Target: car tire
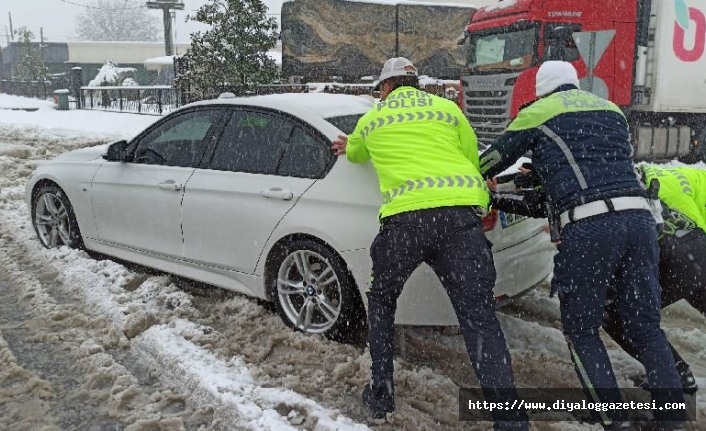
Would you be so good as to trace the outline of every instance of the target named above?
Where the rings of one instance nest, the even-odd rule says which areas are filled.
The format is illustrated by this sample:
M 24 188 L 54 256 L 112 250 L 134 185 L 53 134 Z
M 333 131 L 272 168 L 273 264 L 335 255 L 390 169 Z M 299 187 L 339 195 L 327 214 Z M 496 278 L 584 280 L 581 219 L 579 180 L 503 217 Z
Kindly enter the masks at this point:
M 41 187 L 33 194 L 31 211 L 32 217 L 32 224 L 41 244 L 47 248 L 54 248 L 65 246 L 76 249 L 83 247 L 83 241 L 73 208 L 68 198 L 62 189 L 53 184 L 48 184 Z
M 322 334 L 331 340 L 346 343 L 362 343 L 366 338 L 366 314 L 359 291 L 342 258 L 328 248 L 315 241 L 308 239 L 299 239 L 279 248 L 275 253 L 271 270 L 270 295 L 274 302 L 276 311 L 287 326 L 296 330 L 311 334 Z

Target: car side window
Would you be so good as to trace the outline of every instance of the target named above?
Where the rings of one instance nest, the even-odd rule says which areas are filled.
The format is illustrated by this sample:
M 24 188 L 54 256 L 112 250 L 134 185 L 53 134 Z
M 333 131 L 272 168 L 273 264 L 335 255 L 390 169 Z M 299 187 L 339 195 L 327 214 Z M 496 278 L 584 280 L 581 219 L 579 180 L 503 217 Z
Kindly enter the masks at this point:
M 205 138 L 218 120 L 220 111 L 216 109 L 200 110 L 176 116 L 158 126 L 139 140 L 133 157 L 134 163 L 187 167 L 197 167 L 206 148 Z
M 236 110 L 231 117 L 219 140 L 211 162 L 210 168 L 216 170 L 272 175 L 276 173 L 283 148 L 294 127 L 292 123 L 281 117 L 267 113 L 254 111 Z
M 296 127 L 284 148 L 277 172 L 277 175 L 316 179 L 323 177 L 328 166 L 333 156 L 331 151 L 322 141 L 300 127 Z

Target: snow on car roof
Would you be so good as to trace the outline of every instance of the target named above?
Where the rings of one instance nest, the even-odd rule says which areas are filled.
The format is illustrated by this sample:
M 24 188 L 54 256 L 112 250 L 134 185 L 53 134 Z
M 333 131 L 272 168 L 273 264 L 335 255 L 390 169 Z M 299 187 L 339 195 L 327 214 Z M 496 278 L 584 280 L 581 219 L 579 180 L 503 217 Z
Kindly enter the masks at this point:
M 376 101 L 370 96 L 361 96 L 338 94 L 314 93 L 286 93 L 282 94 L 264 95 L 258 96 L 222 98 L 194 103 L 188 106 L 198 105 L 223 104 L 244 105 L 273 108 L 292 113 L 305 109 L 323 118 L 328 118 L 347 115 L 362 114 L 371 109 Z

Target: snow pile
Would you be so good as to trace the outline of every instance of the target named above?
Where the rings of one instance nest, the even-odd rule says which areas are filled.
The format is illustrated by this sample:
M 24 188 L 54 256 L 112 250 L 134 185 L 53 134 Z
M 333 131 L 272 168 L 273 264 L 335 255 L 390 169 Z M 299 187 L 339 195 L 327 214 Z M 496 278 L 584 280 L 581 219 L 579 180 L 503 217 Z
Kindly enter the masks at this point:
M 79 110 L 59 111 L 54 109 L 54 105 L 50 102 L 37 101 L 30 99 L 12 96 L 0 95 L 0 103 L 8 97 L 7 105 L 15 103 L 38 106 L 39 110 L 35 112 L 29 112 L 22 110 L 0 110 L 0 125 L 27 127 L 27 133 L 33 135 L 38 139 L 49 136 L 55 139 L 59 136 L 69 138 L 84 137 L 99 137 L 103 139 L 107 137 L 123 139 L 131 138 L 159 119 L 160 117 L 123 113 L 118 113 L 88 110 Z M 41 130 L 35 127 L 41 125 Z
M 175 56 L 165 56 L 148 59 L 143 62 L 146 70 L 159 70 L 165 67 L 173 67 L 174 63 Z
M 456 85 L 456 86 L 460 85 L 460 81 L 457 79 L 452 80 L 446 79 L 439 79 L 434 77 L 430 77 L 426 75 L 419 75 L 419 83 L 421 86 L 436 85 Z
M 143 350 L 157 362 L 168 378 L 187 382 L 187 386 L 190 391 L 208 399 L 213 397 L 234 416 L 230 420 L 255 430 L 267 429 L 272 430 L 295 430 L 300 426 L 306 429 L 350 431 L 357 430 L 368 430 L 366 426 L 355 423 L 337 412 L 325 409 L 317 403 L 287 389 L 261 387 L 248 371 L 248 367 L 241 358 L 234 357 L 227 363 L 189 341 L 192 332 L 207 333 L 212 329 L 199 326 L 184 320 L 172 321 L 168 326 L 154 326 L 140 336 L 136 342 L 138 347 Z
M 116 85 L 120 85 L 120 83 L 126 76 L 136 72 L 136 68 L 124 68 L 116 66 L 113 62 L 109 61 L 104 65 L 103 65 L 94 79 L 90 81 L 88 85 L 89 87 L 105 85 L 113 86 Z
M 138 86 L 138 83 L 132 78 L 129 77 L 124 79 L 121 85 L 124 87 L 134 87 Z
M 3 121 L 8 113 L 1 111 L 4 110 L 11 110 L 16 109 L 25 110 L 27 109 L 32 110 L 54 108 L 54 104 L 52 101 L 29 98 L 0 93 L 0 121 Z

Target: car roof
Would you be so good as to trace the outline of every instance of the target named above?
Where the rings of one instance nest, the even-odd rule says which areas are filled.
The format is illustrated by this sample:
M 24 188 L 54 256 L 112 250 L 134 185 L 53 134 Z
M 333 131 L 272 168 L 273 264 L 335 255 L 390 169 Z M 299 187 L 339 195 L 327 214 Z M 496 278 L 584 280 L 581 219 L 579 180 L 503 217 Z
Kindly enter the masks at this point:
M 299 116 L 305 111 L 323 118 L 327 118 L 350 115 L 358 115 L 366 113 L 374 106 L 375 100 L 370 96 L 360 96 L 340 94 L 314 93 L 285 93 L 278 94 L 243 97 L 222 98 L 197 102 L 187 105 L 187 107 L 217 105 L 252 106 L 258 107 L 271 108 Z

